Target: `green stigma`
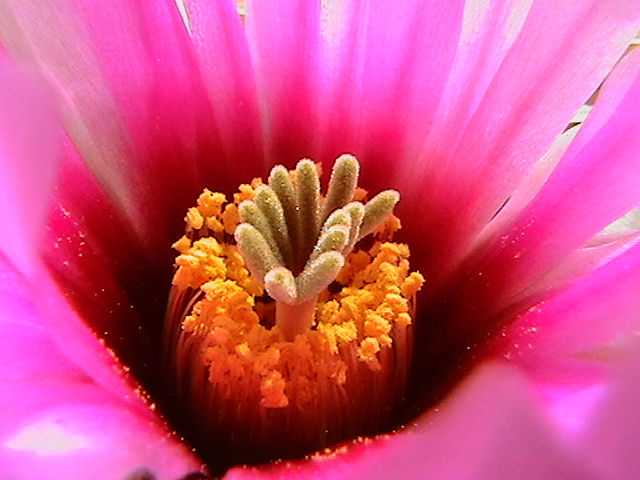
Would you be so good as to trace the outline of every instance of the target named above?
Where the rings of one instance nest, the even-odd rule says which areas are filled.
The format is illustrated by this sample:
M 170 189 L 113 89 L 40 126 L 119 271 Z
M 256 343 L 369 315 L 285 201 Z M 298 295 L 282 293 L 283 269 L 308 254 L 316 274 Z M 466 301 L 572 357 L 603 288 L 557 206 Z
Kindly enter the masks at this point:
M 312 326 L 318 295 L 333 282 L 344 265 L 346 258 L 358 241 L 375 230 L 391 213 L 399 198 L 399 192 L 392 190 L 383 191 L 365 204 L 353 200 L 358 183 L 360 165 L 354 156 L 346 154 L 339 157 L 334 164 L 326 196 L 321 194 L 319 174 L 315 164 L 310 160 L 301 160 L 292 172 L 280 165 L 274 167 L 269 174 L 269 184 L 259 188 L 254 199 L 242 202 L 239 211 L 242 222 L 235 231 L 235 239 L 248 267 L 276 303 L 276 324 L 289 341 Z

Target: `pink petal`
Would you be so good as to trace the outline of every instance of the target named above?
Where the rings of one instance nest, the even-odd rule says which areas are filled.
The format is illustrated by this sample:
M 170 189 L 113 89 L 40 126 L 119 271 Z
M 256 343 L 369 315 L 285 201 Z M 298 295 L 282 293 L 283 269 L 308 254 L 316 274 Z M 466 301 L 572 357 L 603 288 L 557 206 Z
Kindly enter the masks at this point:
M 247 28 L 271 144 L 271 160 L 290 162 L 306 155 L 328 163 L 345 150 L 352 152 L 370 166 L 363 170 L 369 181 L 382 172 L 388 175 L 407 151 L 415 149 L 427 130 L 446 80 L 446 74 L 453 59 L 463 4 L 458 2 L 324 2 L 257 2 L 248 2 Z
M 640 230 L 631 230 L 618 233 L 602 233 L 595 236 L 582 248 L 578 249 L 554 266 L 536 282 L 528 287 L 521 293 L 521 297 L 539 298 L 558 288 L 567 284 L 579 277 L 587 275 L 600 266 L 617 257 L 640 241 Z
M 225 478 L 229 480 L 240 480 L 256 478 L 279 479 L 289 478 L 312 479 L 333 479 L 344 478 L 357 479 L 380 478 L 471 480 L 493 480 L 503 478 L 532 479 L 593 479 L 598 477 L 589 472 L 554 435 L 553 429 L 531 395 L 532 391 L 525 379 L 514 370 L 503 365 L 493 364 L 479 369 L 434 411 L 423 416 L 416 425 L 390 437 L 373 441 L 363 446 L 356 446 L 346 453 L 339 452 L 327 457 L 300 464 L 287 465 L 264 472 L 239 469 L 232 470 Z
M 0 118 L 0 198 L 0 220 L 4 233 L 0 238 L 0 248 L 19 269 L 29 273 L 35 269 L 33 253 L 42 237 L 45 214 L 54 181 L 57 161 L 57 145 L 61 133 L 50 96 L 43 83 L 34 76 L 10 67 L 5 57 L 0 52 L 0 110 L 3 114 Z
M 141 378 L 150 373 L 139 371 L 134 367 L 150 363 L 150 358 L 157 349 L 153 343 L 160 341 L 150 333 L 158 333 L 163 313 L 163 303 L 170 280 L 171 263 L 167 258 L 168 244 L 159 252 L 151 251 L 138 241 L 137 234 L 112 202 L 110 197 L 87 169 L 82 159 L 71 145 L 65 144 L 65 161 L 61 167 L 59 182 L 49 215 L 47 236 L 42 246 L 47 265 L 65 293 L 66 297 L 83 319 L 116 353 L 122 362 L 135 368 L 133 372 Z
M 468 110 L 462 109 L 463 117 L 452 119 L 451 130 L 427 141 L 423 155 L 414 163 L 412 171 L 399 186 L 405 197 L 426 212 L 422 219 L 407 226 L 415 236 L 428 235 L 425 263 L 432 271 L 433 282 L 444 277 L 466 251 L 472 238 L 492 217 L 566 125 L 573 114 L 595 89 L 617 60 L 639 28 L 640 5 L 634 1 L 612 2 L 584 1 L 541 1 L 534 3 L 517 37 L 488 84 L 481 101 L 477 100 L 474 82 L 467 77 L 468 70 L 460 68 L 461 82 L 468 81 L 467 88 L 475 89 Z M 485 77 L 475 72 L 484 66 L 469 64 L 472 76 Z M 498 54 L 504 46 L 504 41 L 495 43 Z M 489 61 L 487 68 L 492 69 L 498 63 Z M 516 22 L 507 23 L 509 32 Z M 490 36 L 487 41 L 493 46 Z
M 268 2 L 248 2 L 246 19 L 249 43 L 257 77 L 259 94 L 264 100 L 263 107 L 266 118 L 265 129 L 269 136 L 274 149 L 270 163 L 291 162 L 310 155 L 301 152 L 310 145 L 315 119 L 314 71 L 317 65 L 318 34 L 320 13 L 318 2 L 276 0 Z
M 620 347 L 640 328 L 640 296 L 640 244 L 636 244 L 586 277 L 576 282 L 557 295 L 540 302 L 506 328 L 497 338 L 504 349 L 504 356 L 515 362 L 540 381 L 557 385 L 593 385 L 607 372 L 607 363 L 618 360 Z
M 323 156 L 330 158 L 341 151 L 350 150 L 366 163 L 364 183 L 380 184 L 381 180 L 395 186 L 396 176 L 407 174 L 401 164 L 416 154 L 436 118 L 437 106 L 447 81 L 447 75 L 453 63 L 461 28 L 464 6 L 463 2 L 413 1 L 406 2 L 379 1 L 375 2 L 353 2 L 346 7 L 343 16 L 330 11 L 323 20 L 320 68 L 322 83 L 319 87 L 321 131 L 318 141 Z
M 640 345 L 636 338 L 627 345 L 628 356 L 616 370 L 614 378 L 614 386 L 606 397 L 595 409 L 593 419 L 581 440 L 581 448 L 587 461 L 602 473 L 603 478 L 614 480 L 629 480 L 636 479 L 640 473 L 640 445 L 637 440 L 637 433 L 640 427 Z
M 221 144 L 227 159 L 232 161 L 227 167 L 237 171 L 239 166 L 249 176 L 239 180 L 248 181 L 250 177 L 266 173 L 263 163 L 262 136 L 254 73 L 251 63 L 246 35 L 235 6 L 235 2 L 230 0 L 207 2 L 187 0 L 185 4 L 188 16 L 190 31 L 208 97 L 212 105 L 212 119 L 218 128 Z
M 519 299 L 517 295 L 568 256 L 604 227 L 640 202 L 640 190 L 636 188 L 640 180 L 640 163 L 637 158 L 640 147 L 640 123 L 637 109 L 633 107 L 640 102 L 640 52 L 635 52 L 624 59 L 605 84 L 600 98 L 582 129 L 539 194 L 520 214 L 512 225 L 494 238 L 483 251 L 477 252 L 459 272 L 461 281 L 453 290 L 465 293 L 456 304 L 451 327 L 464 319 L 466 329 L 471 330 Z
M 174 479 L 182 475 L 199 470 L 199 464 L 169 433 L 154 413 L 133 390 L 123 388 L 121 373 L 117 372 L 113 361 L 93 337 L 93 344 L 80 345 L 85 334 L 78 330 L 72 332 L 70 327 L 79 325 L 69 313 L 52 304 L 53 293 L 45 277 L 41 278 L 37 290 L 28 287 L 23 279 L 2 259 L 0 266 L 0 306 L 3 335 L 0 339 L 0 376 L 3 380 L 0 391 L 0 477 L 29 480 L 42 477 L 45 471 L 47 478 L 64 480 L 72 478 L 121 479 L 133 474 L 151 473 L 159 479 Z M 56 328 L 57 341 L 52 341 L 51 328 L 53 322 L 69 335 L 61 342 L 60 333 Z M 99 349 L 103 357 L 95 357 L 91 352 Z
M 518 186 L 509 198 L 506 204 L 499 212 L 485 227 L 475 239 L 475 246 L 480 246 L 506 228 L 535 196 L 554 170 L 580 130 L 581 126 L 576 126 L 562 133 L 534 166 L 529 174 Z
M 33 60 L 55 87 L 71 139 L 100 182 L 138 234 L 140 242 L 151 242 L 152 248 L 163 248 L 174 236 L 185 209 L 205 183 L 202 173 L 209 174 L 208 181 L 218 181 L 225 173 L 224 160 L 230 165 L 235 158 L 225 158 L 217 129 L 213 121 L 212 110 L 200 76 L 196 56 L 175 4 L 170 1 L 151 2 L 137 1 L 96 2 L 81 0 L 59 0 L 31 5 L 12 0 L 1 7 L 6 20 L 0 38 L 12 55 Z

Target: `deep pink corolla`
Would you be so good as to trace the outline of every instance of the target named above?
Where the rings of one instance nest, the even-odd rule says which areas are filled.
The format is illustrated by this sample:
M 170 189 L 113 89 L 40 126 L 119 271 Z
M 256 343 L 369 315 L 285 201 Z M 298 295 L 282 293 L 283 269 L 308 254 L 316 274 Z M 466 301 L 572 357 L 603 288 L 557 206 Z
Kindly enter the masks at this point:
M 169 1 L 4 0 L 0 5 L 0 216 L 3 228 L 0 238 L 0 479 L 197 479 L 202 463 L 167 428 L 150 403 L 142 400 L 106 343 L 150 391 L 158 377 L 159 332 L 170 277 L 172 241 L 180 235 L 183 213 L 204 186 L 226 191 L 280 162 L 290 165 L 303 156 L 330 163 L 340 152 L 351 151 L 364 163 L 365 187 L 393 186 L 404 194 L 399 210 L 418 267 L 428 279 L 421 300 L 414 389 L 434 385 L 469 346 L 473 368 L 459 386 L 401 433 L 355 446 L 335 456 L 261 470 L 234 468 L 225 478 L 243 478 L 630 479 L 640 478 L 640 254 L 639 231 L 598 234 L 606 225 L 640 204 L 640 50 L 627 55 L 608 78 L 583 128 L 560 132 L 614 65 L 640 27 L 640 4 L 637 0 L 353 1 L 249 1 L 244 26 L 231 1 L 186 1 L 191 34 L 186 33 L 176 7 Z

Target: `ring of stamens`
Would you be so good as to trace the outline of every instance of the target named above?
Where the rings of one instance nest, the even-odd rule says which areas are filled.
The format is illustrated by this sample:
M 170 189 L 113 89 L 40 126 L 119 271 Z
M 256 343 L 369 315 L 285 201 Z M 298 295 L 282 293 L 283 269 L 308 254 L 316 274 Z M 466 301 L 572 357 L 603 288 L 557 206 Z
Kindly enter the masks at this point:
M 230 203 L 224 195 L 205 190 L 186 215 L 187 234 L 173 245 L 179 251 L 165 326 L 165 349 L 180 407 L 199 411 L 199 422 L 193 428 L 199 441 L 225 452 L 231 462 L 259 462 L 272 457 L 295 456 L 386 425 L 391 411 L 401 403 L 411 355 L 414 296 L 425 281 L 418 272 L 410 272 L 408 246 L 389 241 L 400 225 L 392 210 L 400 196 L 393 190 L 384 191 L 365 203 L 366 192 L 357 187 L 359 164 L 353 156 L 343 155 L 335 163 L 326 195 L 322 197 L 317 164 L 303 159 L 292 172 L 279 165 L 271 171 L 267 186 L 259 179 L 241 186 Z M 373 232 L 373 241 L 359 242 Z

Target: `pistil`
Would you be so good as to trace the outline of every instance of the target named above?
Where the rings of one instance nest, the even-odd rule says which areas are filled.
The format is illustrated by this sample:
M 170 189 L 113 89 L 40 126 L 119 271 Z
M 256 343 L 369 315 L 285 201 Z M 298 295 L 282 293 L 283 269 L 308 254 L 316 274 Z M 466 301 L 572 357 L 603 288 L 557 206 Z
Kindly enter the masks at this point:
M 258 188 L 254 199 L 245 201 L 238 207 L 243 223 L 235 230 L 235 240 L 250 270 L 276 302 L 276 324 L 289 342 L 312 326 L 318 296 L 335 279 L 345 263 L 345 259 L 358 241 L 379 226 L 392 211 L 400 196 L 392 190 L 382 192 L 365 205 L 352 199 L 358 183 L 359 165 L 354 156 L 342 154 L 334 165 L 326 197 L 321 196 L 317 166 L 311 160 L 302 160 L 291 174 L 282 166 L 275 167 L 269 176 L 270 184 Z

